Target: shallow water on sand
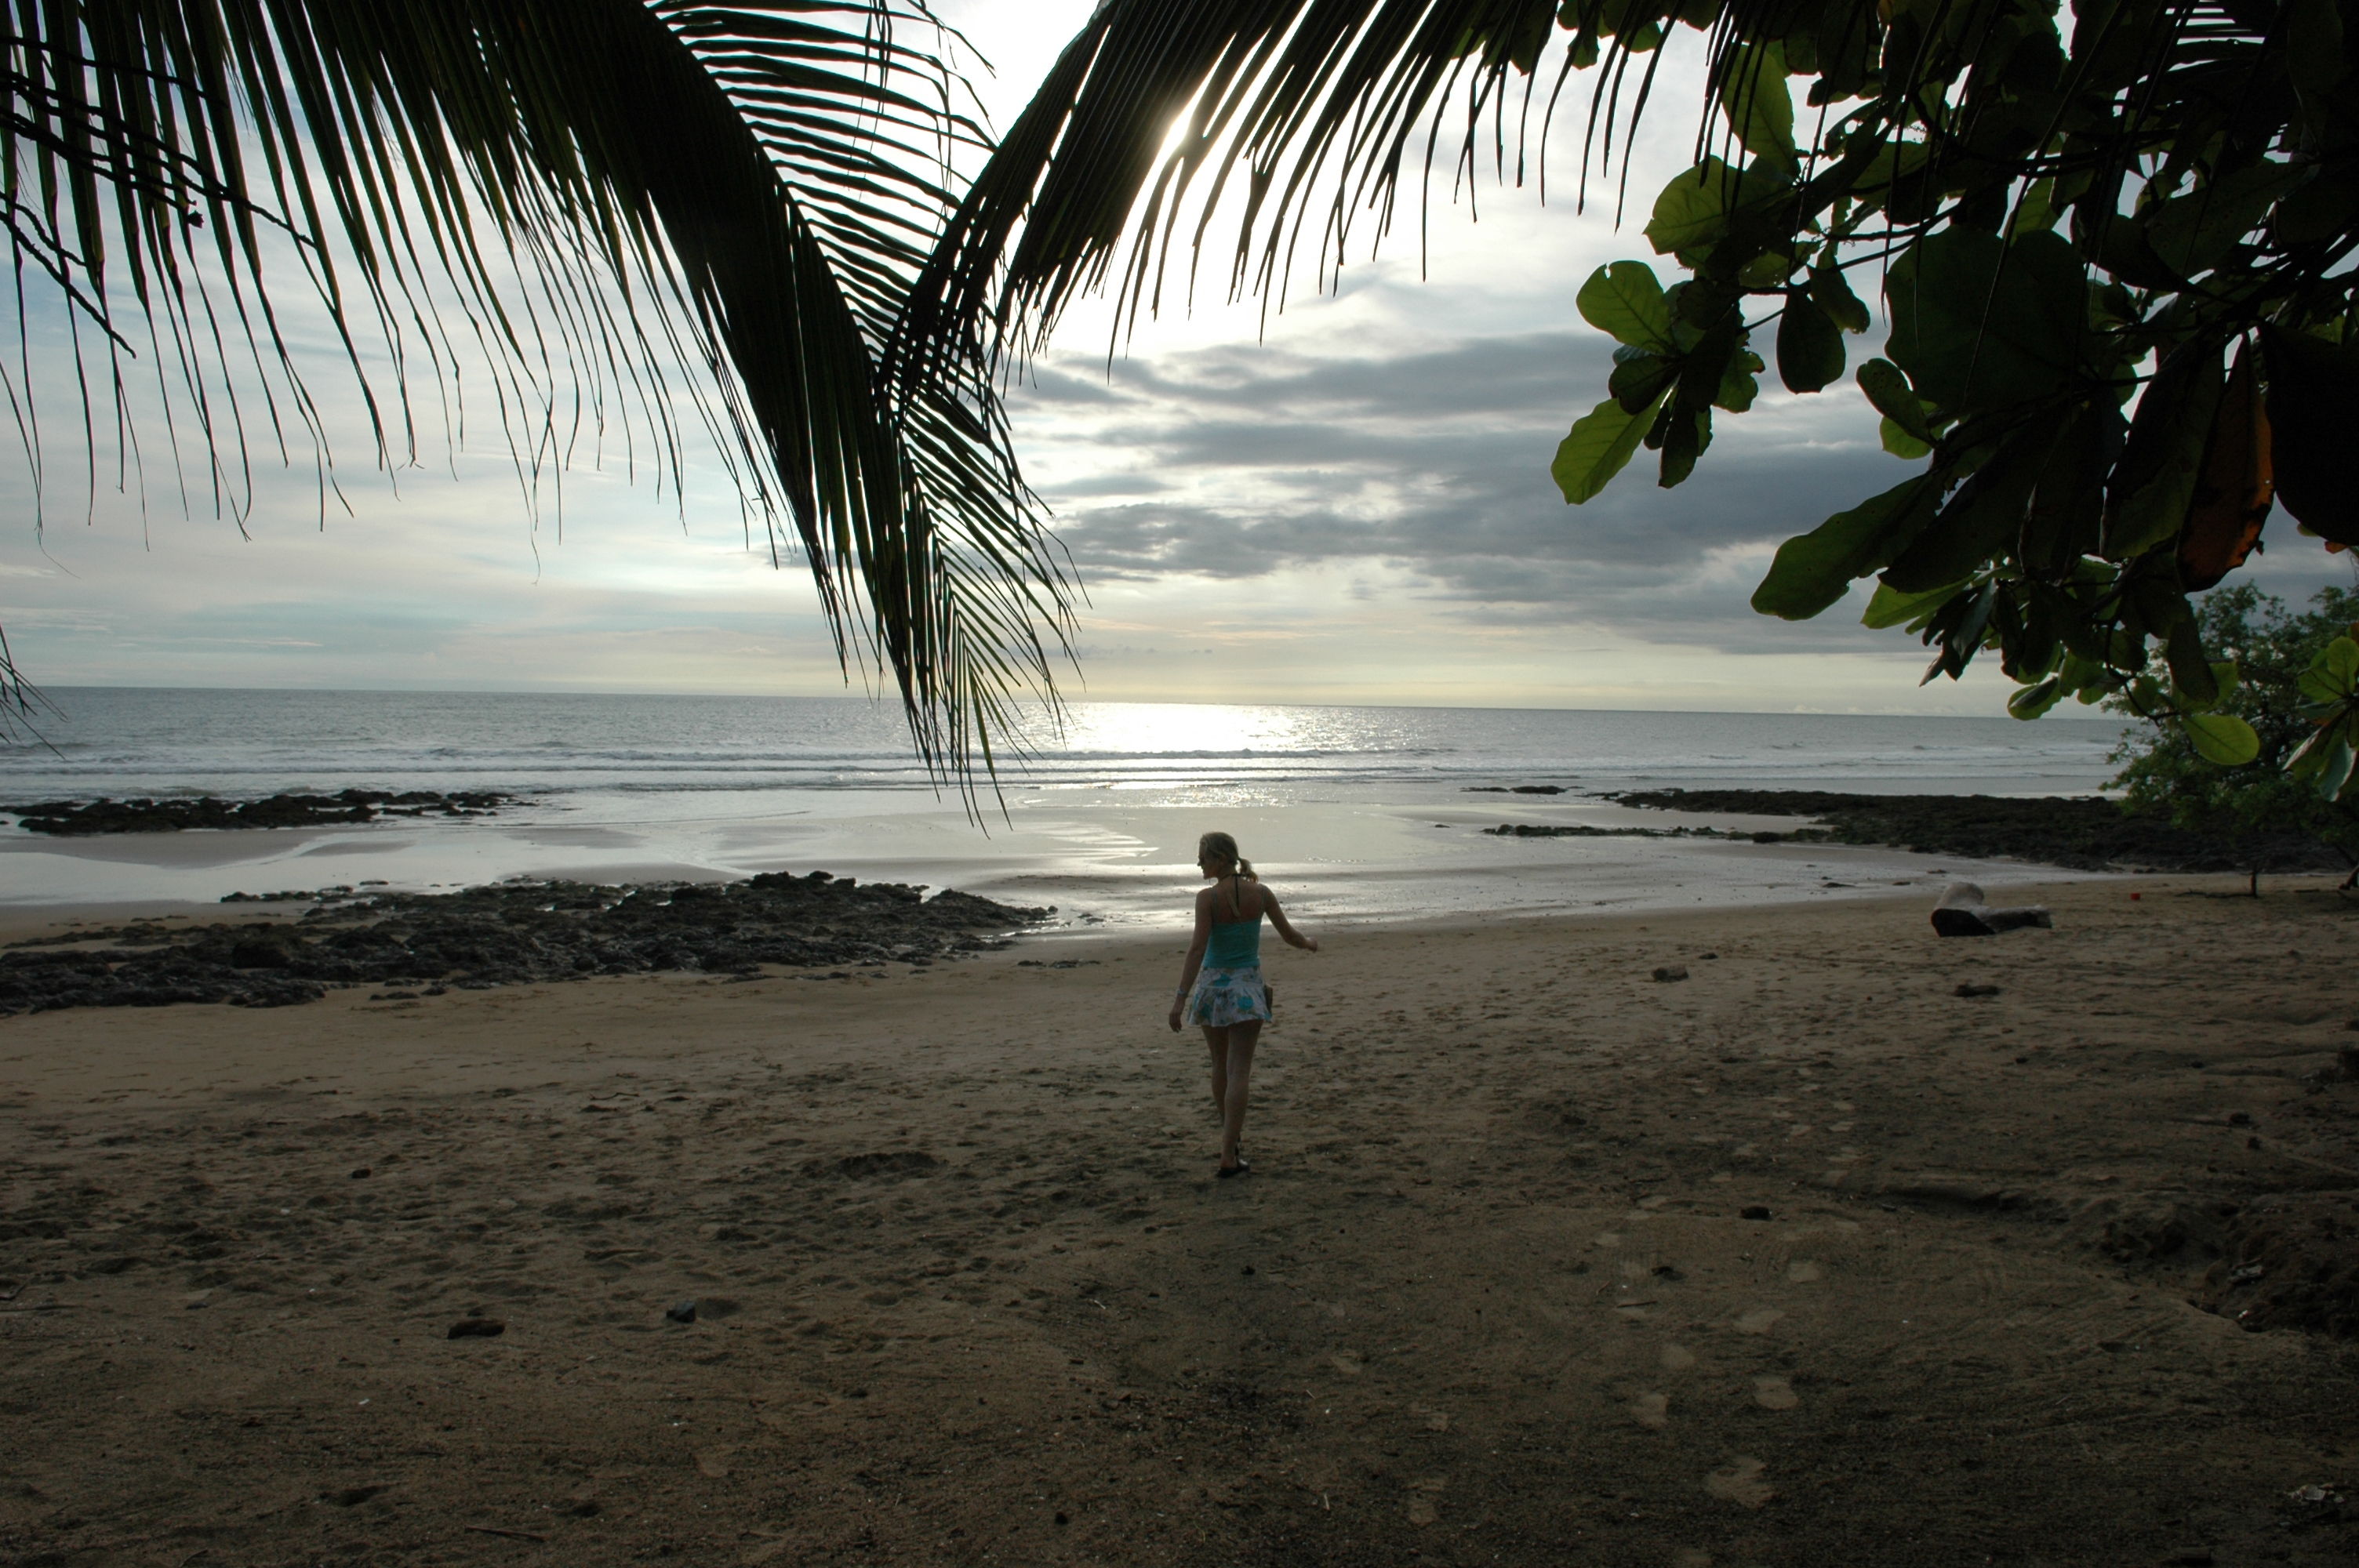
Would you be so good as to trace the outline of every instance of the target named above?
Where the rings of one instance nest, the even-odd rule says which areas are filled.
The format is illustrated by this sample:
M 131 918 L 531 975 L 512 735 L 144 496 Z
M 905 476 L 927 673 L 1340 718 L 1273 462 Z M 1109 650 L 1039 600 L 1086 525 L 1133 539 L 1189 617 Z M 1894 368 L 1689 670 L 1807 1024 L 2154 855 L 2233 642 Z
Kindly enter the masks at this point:
M 2107 776 L 2113 724 L 1849 716 L 1082 704 L 1004 774 L 976 820 L 913 762 L 897 714 L 849 699 L 81 689 L 63 693 L 43 745 L 0 749 L 0 801 L 372 788 L 500 789 L 529 797 L 490 820 L 53 840 L 0 828 L 0 902 L 16 905 L 179 900 L 379 881 L 405 887 L 458 886 L 516 876 L 712 880 L 786 868 L 953 887 L 1022 904 L 1055 904 L 1076 925 L 1166 925 L 1184 910 L 1197 835 L 1229 830 L 1306 918 L 1397 920 L 1488 912 L 1680 907 L 1823 897 L 1945 877 L 1967 867 L 1896 851 L 1640 839 L 1512 839 L 1475 831 L 1505 821 L 1790 828 L 1795 821 L 1634 812 L 1594 798 L 1596 791 L 1671 785 L 2018 795 L 2093 793 Z M 1560 785 L 1556 796 L 1469 792 L 1518 784 Z M 2008 868 L 1981 866 L 1983 881 L 2008 881 Z

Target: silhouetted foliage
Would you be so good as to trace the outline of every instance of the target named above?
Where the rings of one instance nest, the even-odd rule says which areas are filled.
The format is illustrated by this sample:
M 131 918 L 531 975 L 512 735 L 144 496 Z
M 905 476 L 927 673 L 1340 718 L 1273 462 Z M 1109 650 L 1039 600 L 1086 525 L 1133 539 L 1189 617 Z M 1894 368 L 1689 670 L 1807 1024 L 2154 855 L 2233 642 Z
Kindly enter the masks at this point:
M 2238 676 L 2218 708 L 2252 726 L 2258 752 L 2253 763 L 2229 767 L 2205 759 L 2178 727 L 2149 722 L 2125 739 L 2112 759 L 2125 765 L 2114 782 L 2129 811 L 2165 817 L 2177 827 L 2225 838 L 2246 838 L 2250 864 L 2271 870 L 2277 847 L 2264 841 L 2297 834 L 2332 846 L 2359 865 L 2359 814 L 2349 801 L 2323 799 L 2313 786 L 2285 771 L 2294 756 L 2318 731 L 2303 715 L 2302 680 L 2329 644 L 2348 635 L 2359 611 L 2359 594 L 2332 587 L 2316 594 L 2311 611 L 2292 613 L 2283 601 L 2247 584 L 2216 589 L 2197 603 L 2197 617 L 2206 643 L 2234 661 Z M 2136 712 L 2125 694 L 2107 700 L 2109 708 Z

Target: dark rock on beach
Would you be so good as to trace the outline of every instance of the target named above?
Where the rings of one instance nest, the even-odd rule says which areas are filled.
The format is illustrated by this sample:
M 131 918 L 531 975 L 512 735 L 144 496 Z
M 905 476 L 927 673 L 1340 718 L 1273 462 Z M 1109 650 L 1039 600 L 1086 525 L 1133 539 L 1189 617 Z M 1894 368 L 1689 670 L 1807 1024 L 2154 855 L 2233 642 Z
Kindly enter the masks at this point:
M 1624 806 L 1698 814 L 1796 816 L 1812 820 L 1786 832 L 1703 825 L 1653 827 L 1634 825 L 1504 824 L 1481 831 L 1495 837 L 1703 838 L 1763 843 L 1883 845 L 1930 855 L 2017 859 L 2078 870 L 2297 872 L 2348 870 L 2349 860 L 2321 841 L 2296 834 L 2221 834 L 2183 829 L 2158 818 L 2131 816 L 2116 802 L 2101 797 L 2008 797 L 1942 795 L 1858 795 L 1810 791 L 1669 790 L 1612 793 L 1597 796 Z
M 2075 870 L 2130 869 L 2180 871 L 2343 871 L 2351 863 L 2332 848 L 2301 835 L 2223 835 L 2180 828 L 2160 818 L 2129 815 L 2118 802 L 2098 796 L 2020 798 L 1975 795 L 1864 795 L 1810 791 L 1695 790 L 1628 791 L 1605 797 L 1625 806 L 1679 811 L 1810 817 L 1823 825 L 1786 834 L 1728 834 L 1756 839 L 1905 847 L 1915 853 L 2032 860 Z
M 1046 917 L 1049 911 L 1016 908 L 952 891 L 927 899 L 918 888 L 811 874 L 770 873 L 734 883 L 623 887 L 514 881 L 446 895 L 373 892 L 319 905 L 299 922 L 175 925 L 148 923 L 18 942 L 0 956 L 0 1016 L 79 1006 L 158 1006 L 188 1000 L 269 1008 L 316 1000 L 330 987 L 402 987 L 437 981 L 424 992 L 673 969 L 751 978 L 765 965 L 801 968 L 934 959 L 1005 946 L 995 937 Z
M 253 801 L 234 802 L 215 798 L 57 801 L 0 806 L 0 813 L 16 816 L 25 830 L 54 836 L 70 837 L 231 828 L 269 828 L 364 823 L 386 816 L 450 818 L 490 816 L 515 797 L 494 792 L 438 793 L 348 789 L 331 795 L 284 794 Z

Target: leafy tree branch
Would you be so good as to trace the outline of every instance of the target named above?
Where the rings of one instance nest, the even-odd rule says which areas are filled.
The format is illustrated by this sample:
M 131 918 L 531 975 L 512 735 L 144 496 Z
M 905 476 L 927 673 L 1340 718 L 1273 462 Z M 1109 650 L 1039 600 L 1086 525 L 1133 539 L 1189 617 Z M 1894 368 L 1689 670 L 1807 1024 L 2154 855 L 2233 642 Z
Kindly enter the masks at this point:
M 1808 619 L 1875 578 L 1867 624 L 1915 633 L 1933 654 L 1927 680 L 1994 654 L 2019 688 L 2010 710 L 2032 719 L 2064 699 L 2128 701 L 2220 762 L 2259 755 L 2189 596 L 2220 584 L 2256 551 L 2275 505 L 2332 549 L 2359 544 L 2359 479 L 2347 433 L 2359 426 L 2359 87 L 2352 32 L 2333 0 L 1106 0 L 965 196 L 918 292 L 917 316 L 984 324 L 1017 351 L 1036 341 L 1077 292 L 1109 280 L 1127 310 L 1154 309 L 1210 261 L 1234 291 L 1280 289 L 1299 252 L 1336 259 L 1357 219 L 1388 222 L 1401 180 L 1442 149 L 1461 174 L 1506 143 L 1508 108 L 1593 72 L 1582 179 L 1631 145 L 1675 27 L 1705 35 L 1708 95 L 1692 167 L 1656 194 L 1642 231 L 1658 261 L 1614 262 L 1579 287 L 1575 303 L 1617 346 L 1603 399 L 1573 421 L 1550 470 L 1568 503 L 1591 501 L 1646 451 L 1661 486 L 1683 483 L 1707 454 L 1718 421 L 1751 408 L 1767 370 L 1800 395 L 1854 380 L 1908 476 L 1784 545 L 1753 600 L 1764 614 Z M 1874 328 L 1865 294 L 1880 292 L 1887 334 L 1879 355 L 1856 355 L 1848 341 Z M 2352 775 L 2330 746 L 2316 776 L 2339 791 Z M 1213 220 L 1228 194 L 1239 216 L 1225 250 Z M 2359 706 L 2336 708 L 2358 746 Z

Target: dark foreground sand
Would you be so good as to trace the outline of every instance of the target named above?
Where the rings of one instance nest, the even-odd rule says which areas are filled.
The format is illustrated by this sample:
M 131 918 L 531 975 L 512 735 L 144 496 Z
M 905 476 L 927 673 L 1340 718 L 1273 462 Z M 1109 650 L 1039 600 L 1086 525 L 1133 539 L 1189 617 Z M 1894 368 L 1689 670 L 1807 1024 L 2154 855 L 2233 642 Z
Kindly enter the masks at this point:
M 2287 882 L 2258 902 L 2205 896 L 2234 883 L 2148 879 L 2053 888 L 2057 930 L 1938 943 L 1915 903 L 1333 934 L 1323 956 L 1288 955 L 1247 1142 L 1256 1173 L 1217 1184 L 1198 1043 L 1162 1029 L 1177 943 L 1035 946 L 916 975 L 724 984 L 676 976 L 292 1008 L 75 1011 L 0 1021 L 0 1560 L 10 1564 L 812 1563 L 2333 1564 L 2359 1561 L 2359 1352 L 2321 1333 L 2237 1325 L 2359 1227 L 2359 1082 L 2328 1081 L 2359 1002 L 2359 901 Z M 2298 1231 L 2312 1250 L 2232 1281 L 2239 1258 Z M 498 1338 L 445 1336 L 475 1312 L 506 1322 Z

